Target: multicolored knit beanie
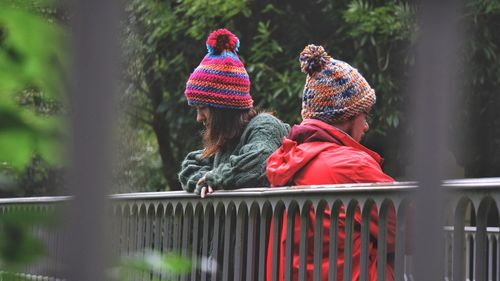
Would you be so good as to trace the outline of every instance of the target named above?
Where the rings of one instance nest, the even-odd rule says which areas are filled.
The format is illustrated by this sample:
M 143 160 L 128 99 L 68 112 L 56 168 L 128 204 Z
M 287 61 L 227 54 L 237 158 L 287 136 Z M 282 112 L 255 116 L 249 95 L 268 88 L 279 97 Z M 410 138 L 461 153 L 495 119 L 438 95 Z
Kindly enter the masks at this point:
M 244 66 L 236 54 L 240 44 L 239 40 L 236 36 L 226 29 L 218 29 L 210 34 L 206 42 L 208 53 L 190 76 L 186 85 L 185 95 L 189 105 L 207 105 L 220 108 L 241 109 L 248 109 L 253 107 L 253 101 L 250 93 L 250 82 L 249 77 Z
M 302 111 L 301 112 L 303 119 L 318 119 L 330 124 L 336 123 L 348 120 L 364 111 L 368 111 L 375 103 L 376 99 L 375 93 L 368 83 L 357 70 L 345 62 L 333 59 L 328 55 L 322 46 L 307 45 L 301 53 L 299 59 L 302 71 L 307 74 L 307 77 L 303 93 Z

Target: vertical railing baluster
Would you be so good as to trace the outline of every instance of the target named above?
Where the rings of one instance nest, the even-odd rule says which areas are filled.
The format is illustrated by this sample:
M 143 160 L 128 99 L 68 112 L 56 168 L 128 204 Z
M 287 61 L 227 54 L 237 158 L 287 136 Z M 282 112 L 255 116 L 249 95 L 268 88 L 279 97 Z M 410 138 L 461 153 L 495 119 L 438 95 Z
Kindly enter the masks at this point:
M 338 229 L 339 214 L 341 209 L 342 209 L 341 202 L 338 201 L 330 205 L 330 223 L 329 246 L 329 276 L 328 281 L 337 281 L 338 273 L 338 238 L 339 234 Z
M 308 229 L 308 225 L 310 224 L 310 211 L 311 206 L 310 202 L 306 202 L 301 209 L 300 218 L 300 231 L 299 254 L 299 268 L 298 273 L 299 275 L 298 280 L 307 280 L 307 264 L 308 246 L 309 248 L 307 233 Z
M 146 257 L 146 254 L 151 253 L 149 254 L 153 253 L 154 249 L 154 230 L 155 224 L 154 226 L 155 218 L 155 206 L 151 203 L 147 203 L 150 205 L 146 207 L 147 212 L 145 215 L 145 239 L 144 245 L 143 256 Z M 143 275 L 143 280 L 150 280 L 152 277 L 153 272 L 150 269 L 149 271 L 145 271 Z
M 258 272 L 257 268 L 258 260 L 258 236 L 259 208 L 256 202 L 251 206 L 248 224 L 248 234 L 246 266 L 246 281 L 256 281 L 257 277 L 257 272 Z
M 182 252 L 182 228 L 184 223 L 185 225 L 188 216 L 184 212 L 183 208 L 182 203 L 178 203 L 175 210 L 172 227 L 172 252 L 177 255 L 186 254 Z M 180 280 L 180 276 L 177 274 L 173 274 L 167 271 L 167 279 L 176 280 Z M 186 209 L 190 208 L 188 205 Z
M 445 265 L 444 273 L 444 277 L 445 281 L 450 281 L 451 279 L 450 265 L 452 262 L 452 255 L 450 255 L 451 248 L 453 244 L 453 233 L 452 231 L 444 230 L 444 244 L 445 248 L 444 255 L 444 267 Z
M 154 222 L 153 243 L 153 249 L 157 254 L 161 253 L 161 234 L 163 226 L 162 223 L 162 219 L 164 216 L 164 209 L 162 204 L 159 204 L 156 208 L 155 212 L 154 213 Z M 161 280 L 161 273 L 157 271 L 153 273 L 153 279 L 156 280 Z
M 497 248 L 496 249 L 496 269 L 496 280 L 499 281 L 500 281 L 500 236 L 498 233 L 499 230 L 500 232 L 500 228 L 498 228 L 497 232 L 495 235 Z
M 494 281 L 493 272 L 493 254 L 494 249 L 493 246 L 494 242 L 493 234 L 489 233 L 487 233 L 488 249 L 488 260 L 487 264 L 488 274 L 488 281 Z
M 191 261 L 192 268 L 191 269 L 191 273 L 189 276 L 188 274 L 181 276 L 181 280 L 188 281 L 186 280 L 196 281 L 199 275 L 200 254 L 199 250 L 201 242 L 202 230 L 203 224 L 202 220 L 203 212 L 203 207 L 200 202 L 194 206 L 194 215 L 190 218 L 188 222 L 184 221 L 182 239 L 182 247 L 183 257 L 184 257 Z
M 368 281 L 368 272 L 369 250 L 370 234 L 369 230 L 370 224 L 370 220 L 373 206 L 373 202 L 371 200 L 364 203 L 364 206 L 362 206 L 361 231 L 360 254 L 360 276 L 359 281 Z M 379 225 L 379 232 L 381 228 Z M 377 279 L 380 280 L 386 280 L 384 279 Z M 380 238 L 379 241 L 380 244 Z
M 288 208 L 286 214 L 286 239 L 285 248 L 284 279 L 286 281 L 292 281 L 293 275 L 293 261 L 295 233 L 295 224 L 297 213 L 297 205 L 294 201 Z
M 260 222 L 259 237 L 259 251 L 258 268 L 259 272 L 258 275 L 258 281 L 266 281 L 266 268 L 267 250 L 267 246 L 269 239 L 269 231 L 271 222 L 272 214 L 272 208 L 267 200 L 262 206 Z
M 174 246 L 173 247 L 174 242 L 175 232 L 174 228 L 175 214 L 172 203 L 165 206 L 165 211 L 164 217 L 162 220 L 162 233 L 161 238 L 162 242 L 162 248 L 161 252 L 165 255 L 173 252 Z M 166 280 L 170 279 L 167 272 L 165 268 L 163 268 L 160 274 L 160 280 Z
M 233 262 L 234 255 L 233 242 L 234 234 L 234 230 L 236 219 L 235 217 L 236 215 L 235 205 L 232 203 L 230 203 L 227 209 L 225 223 L 224 228 L 224 241 L 223 258 L 223 262 L 222 281 L 228 281 L 232 280 L 233 276 L 234 260 Z
M 469 281 L 473 280 L 472 276 L 474 272 L 473 267 L 474 269 L 474 264 L 471 260 L 471 255 L 475 255 L 472 252 L 471 246 L 475 243 L 473 234 L 466 233 L 465 235 L 466 249 L 466 280 Z
M 345 230 L 344 253 L 344 269 L 343 280 L 352 280 L 352 267 L 353 245 L 354 218 L 356 210 L 356 202 L 352 201 L 346 209 Z
M 278 281 L 279 274 L 280 260 L 280 253 L 279 255 L 280 250 L 281 236 L 282 227 L 284 212 L 281 203 L 280 203 L 275 206 L 273 216 L 273 226 L 271 240 L 272 238 L 271 261 L 272 265 L 271 270 L 271 281 Z
M 379 223 L 378 227 L 377 250 L 377 280 L 386 280 L 387 255 L 387 243 L 388 223 L 388 219 L 391 206 L 387 203 L 383 203 L 380 208 Z
M 138 223 L 139 215 L 139 207 L 135 205 L 134 204 L 133 208 L 131 216 L 130 215 L 129 232 L 130 237 L 129 240 L 129 256 L 132 256 L 136 254 L 137 248 L 137 235 L 138 229 L 137 229 L 139 222 Z M 135 273 L 131 273 L 132 280 L 133 279 L 137 279 L 137 275 Z
M 220 280 L 222 276 L 221 272 L 222 266 L 222 250 L 224 236 L 223 229 L 225 218 L 225 207 L 221 202 L 216 208 L 214 224 L 214 232 L 212 246 L 212 252 L 213 258 L 211 270 L 212 272 L 212 280 L 216 281 Z
M 245 242 L 247 237 L 248 212 L 246 204 L 242 203 L 238 209 L 236 225 L 235 244 L 235 252 L 234 260 L 235 258 L 234 271 L 234 281 L 243 281 L 245 268 L 246 246 Z
M 147 215 L 147 210 L 145 206 L 141 204 L 139 210 L 137 226 L 136 243 L 136 247 L 135 256 L 144 258 L 145 250 L 145 230 Z M 136 270 L 135 275 L 137 280 L 141 280 L 143 279 L 145 274 L 144 270 L 140 269 L 141 270 Z
M 467 211 L 468 201 L 463 200 L 458 203 L 456 208 L 454 211 L 453 245 L 452 250 L 453 261 L 452 268 L 452 281 L 460 281 L 465 280 L 465 276 L 469 277 L 470 253 L 470 244 L 469 240 L 464 231 L 465 222 L 464 224 L 466 209 Z M 464 245 L 466 249 L 465 258 L 464 256 Z
M 324 231 L 323 222 L 325 215 L 325 203 L 321 202 L 316 205 L 315 211 L 316 210 L 315 218 L 314 235 L 314 248 L 313 261 L 314 265 L 313 274 L 313 280 L 318 281 L 322 281 L 322 273 L 323 251 L 323 239 Z
M 202 235 L 201 260 L 201 281 L 207 281 L 211 274 L 211 269 L 210 265 L 212 257 L 212 253 L 209 252 L 209 243 L 213 235 L 213 227 L 214 213 L 212 205 L 208 204 L 205 209 L 203 220 L 203 230 L 201 234 Z
M 405 280 L 405 265 L 406 239 L 407 235 L 406 231 L 407 215 L 406 210 L 407 212 L 408 205 L 407 201 L 402 201 L 399 205 L 397 209 L 396 217 L 395 242 L 395 249 L 394 272 L 394 280 Z
M 476 218 L 477 218 L 476 234 L 475 255 L 475 280 L 479 281 L 486 280 L 487 272 L 486 273 L 487 255 L 487 237 L 486 233 L 487 221 L 488 212 L 490 208 L 490 202 L 485 200 L 479 206 Z

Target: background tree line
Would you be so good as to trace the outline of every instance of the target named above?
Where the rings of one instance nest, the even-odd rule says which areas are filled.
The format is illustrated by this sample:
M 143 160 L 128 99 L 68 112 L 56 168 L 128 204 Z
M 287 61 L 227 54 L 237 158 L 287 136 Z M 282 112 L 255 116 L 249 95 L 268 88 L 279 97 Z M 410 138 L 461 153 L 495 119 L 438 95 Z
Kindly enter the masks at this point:
M 407 179 L 406 168 L 411 165 L 406 140 L 412 136 L 412 128 L 408 126 L 407 116 L 409 85 L 414 61 L 413 50 L 418 34 L 415 16 L 418 11 L 416 2 L 408 0 L 273 1 L 253 0 L 130 0 L 125 2 L 123 29 L 124 82 L 118 107 L 122 112 L 115 132 L 117 161 L 114 192 L 178 189 L 177 172 L 185 153 L 200 146 L 199 125 L 195 123 L 194 111 L 187 106 L 183 93 L 187 78 L 206 53 L 205 40 L 211 30 L 227 27 L 241 39 L 240 58 L 244 61 L 252 82 L 251 92 L 258 108 L 275 112 L 278 117 L 291 124 L 300 122 L 301 94 L 306 77 L 299 69 L 298 56 L 305 45 L 311 43 L 324 45 L 331 56 L 348 62 L 359 69 L 378 93 L 370 130 L 363 143 L 382 154 L 386 159 L 384 169 L 399 180 Z M 62 149 L 67 131 L 64 119 L 69 110 L 65 104 L 70 51 L 67 41 L 70 34 L 68 23 L 70 16 L 57 2 L 50 0 L 2 0 L 0 5 L 0 190 L 4 196 L 50 195 L 63 193 L 64 154 Z M 493 0 L 466 0 L 462 19 L 466 39 L 461 47 L 462 72 L 461 90 L 455 97 L 461 107 L 454 115 L 449 127 L 450 162 L 464 168 L 449 177 L 484 177 L 500 175 L 500 97 L 498 93 L 500 82 L 499 46 L 500 2 Z
M 204 42 L 210 31 L 226 26 L 239 37 L 241 44 L 239 55 L 244 62 L 252 82 L 251 93 L 258 108 L 274 111 L 278 117 L 292 124 L 300 122 L 301 96 L 305 78 L 299 67 L 298 56 L 305 45 L 311 43 L 324 45 L 331 56 L 348 62 L 359 69 L 376 91 L 377 99 L 370 131 L 364 141 L 365 145 L 380 152 L 385 158 L 385 170 L 399 180 L 407 179 L 406 168 L 412 163 L 408 156 L 409 147 L 405 141 L 412 136 L 412 128 L 407 125 L 408 89 L 414 58 L 413 49 L 418 33 L 416 22 L 417 5 L 412 1 L 377 1 L 373 0 L 309 1 L 216 0 L 212 1 L 189 0 L 179 1 L 131 0 L 127 5 L 124 38 L 126 66 L 122 105 L 126 112 L 121 119 L 120 165 L 117 175 L 119 191 L 139 188 L 150 190 L 179 189 L 176 175 L 181 161 L 188 151 L 200 146 L 198 132 L 200 127 L 195 124 L 194 111 L 187 106 L 183 93 L 187 78 L 206 53 Z M 496 31 L 500 23 L 500 2 L 485 0 L 468 0 L 465 6 L 463 16 L 464 33 L 468 38 L 461 47 L 464 68 L 459 71 L 463 74 L 462 89 L 455 97 L 461 107 L 454 115 L 449 127 L 450 164 L 464 168 L 451 173 L 449 177 L 484 177 L 500 175 L 500 117 L 497 111 L 500 106 L 498 91 L 500 80 L 499 46 L 500 36 Z

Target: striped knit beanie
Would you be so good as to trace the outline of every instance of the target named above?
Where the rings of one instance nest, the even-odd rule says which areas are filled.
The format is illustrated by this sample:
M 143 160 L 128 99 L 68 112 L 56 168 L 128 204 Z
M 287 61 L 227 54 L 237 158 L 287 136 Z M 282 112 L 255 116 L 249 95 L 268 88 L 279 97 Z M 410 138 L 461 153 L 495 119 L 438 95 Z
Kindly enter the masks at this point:
M 186 85 L 185 94 L 189 105 L 207 105 L 220 108 L 239 109 L 248 109 L 253 107 L 253 101 L 250 95 L 250 82 L 249 77 L 243 64 L 239 59 L 236 53 L 240 44 L 239 40 L 236 36 L 226 29 L 218 29 L 210 34 L 206 42 L 208 53 L 190 76 Z
M 357 70 L 345 62 L 333 59 L 328 55 L 322 46 L 307 45 L 301 53 L 299 59 L 302 71 L 307 74 L 303 95 L 302 109 L 301 114 L 304 119 L 318 119 L 327 123 L 332 124 L 348 120 L 364 111 L 368 111 L 375 103 L 376 99 L 375 93 L 368 83 Z

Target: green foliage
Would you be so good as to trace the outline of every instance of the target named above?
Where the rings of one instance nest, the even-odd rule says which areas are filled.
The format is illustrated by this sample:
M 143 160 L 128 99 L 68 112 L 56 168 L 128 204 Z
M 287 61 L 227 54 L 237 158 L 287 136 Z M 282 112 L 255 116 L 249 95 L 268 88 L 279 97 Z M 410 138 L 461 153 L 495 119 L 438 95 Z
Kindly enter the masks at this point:
M 17 272 L 24 266 L 33 262 L 44 255 L 45 248 L 42 242 L 34 235 L 33 228 L 43 226 L 54 226 L 54 215 L 49 213 L 43 213 L 35 209 L 14 209 L 0 215 L 0 267 L 2 271 Z
M 122 257 L 119 265 L 113 273 L 114 279 L 122 281 L 134 280 L 134 275 L 141 274 L 146 274 L 152 278 L 147 280 L 161 280 L 157 277 L 161 274 L 169 276 L 180 274 L 184 274 L 190 272 L 192 265 L 190 261 L 174 253 L 169 253 L 165 254 L 155 251 L 147 252 L 143 255 L 126 257 Z
M 412 135 L 405 112 L 409 107 L 407 95 L 414 59 L 413 49 L 418 29 L 415 18 L 416 8 L 412 1 L 379 1 L 357 0 L 331 1 L 318 0 L 310 1 L 206 1 L 200 0 L 178 1 L 131 0 L 128 4 L 124 37 L 128 62 L 126 90 L 123 103 L 129 105 L 131 120 L 144 120 L 141 126 L 150 126 L 152 134 L 146 143 L 156 142 L 161 156 L 163 174 L 169 187 L 174 188 L 180 162 L 187 152 L 200 147 L 198 131 L 193 111 L 188 108 L 183 94 L 187 78 L 206 53 L 204 42 L 210 31 L 223 27 L 230 29 L 239 37 L 241 43 L 239 55 L 246 67 L 251 80 L 251 93 L 258 108 L 274 112 L 281 119 L 292 124 L 300 122 L 301 99 L 305 76 L 299 69 L 298 56 L 304 46 L 311 43 L 323 45 L 332 57 L 345 61 L 359 69 L 377 93 L 377 103 L 373 110 L 373 121 L 363 144 L 385 155 L 386 172 L 400 179 L 405 178 L 405 166 L 409 164 L 406 140 Z M 455 138 L 450 141 L 450 148 L 468 171 L 467 176 L 497 175 L 500 168 L 500 149 L 496 149 L 500 143 L 500 122 L 494 111 L 500 106 L 495 92 L 500 84 L 500 66 L 498 52 L 500 40 L 495 28 L 499 20 L 499 3 L 491 0 L 471 0 L 466 2 L 463 21 L 473 39 L 464 41 L 464 93 L 456 98 L 464 103 L 464 110 L 459 112 L 449 127 Z M 464 153 L 459 153 L 459 147 L 467 147 Z
M 44 110 L 41 105 L 53 104 L 56 100 L 63 102 L 64 83 L 68 67 L 68 55 L 66 51 L 66 34 L 62 27 L 44 17 L 37 9 L 44 9 L 50 6 L 52 1 L 28 2 L 15 1 L 5 2 L 0 3 L 0 162 L 21 171 L 27 166 L 35 152 L 42 156 L 45 160 L 52 164 L 57 164 L 62 162 L 59 151 L 61 146 L 61 138 L 64 133 L 64 124 L 59 116 L 44 114 L 31 109 L 26 103 L 28 92 L 36 99 L 35 105 L 40 105 L 40 109 Z

